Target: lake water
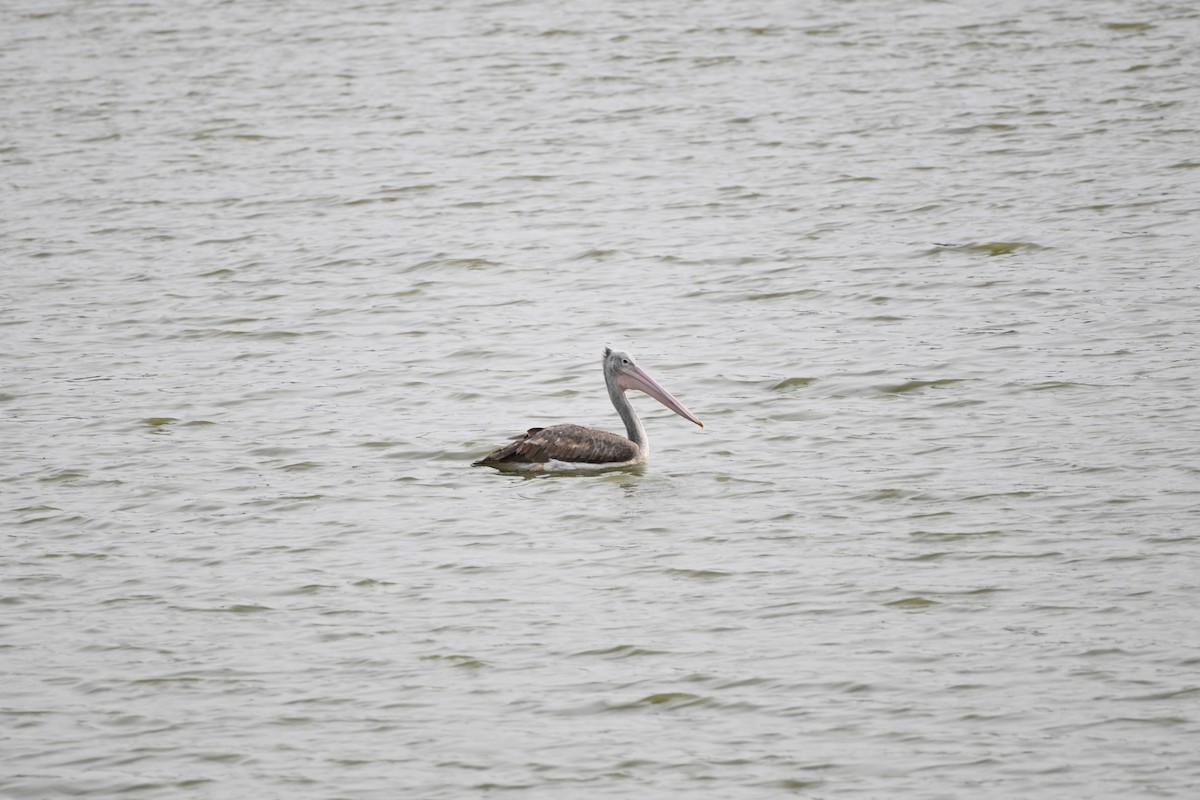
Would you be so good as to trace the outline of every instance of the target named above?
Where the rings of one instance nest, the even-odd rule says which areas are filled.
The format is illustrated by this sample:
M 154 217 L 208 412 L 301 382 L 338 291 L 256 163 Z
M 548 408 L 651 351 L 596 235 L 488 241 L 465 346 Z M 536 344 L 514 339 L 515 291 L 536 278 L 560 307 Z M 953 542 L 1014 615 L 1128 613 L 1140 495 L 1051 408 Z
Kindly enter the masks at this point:
M 1196 797 L 1200 791 L 1200 385 L 1197 378 L 1200 10 L 1188 2 L 596 2 L 100 3 L 66 0 L 0 9 L 0 763 L 0 796 L 183 798 L 829 798 Z M 641 471 L 524 478 L 468 465 L 525 427 L 570 421 L 620 431 L 599 372 L 603 345 L 624 347 L 707 424 L 703 431 L 636 394 L 655 452 Z

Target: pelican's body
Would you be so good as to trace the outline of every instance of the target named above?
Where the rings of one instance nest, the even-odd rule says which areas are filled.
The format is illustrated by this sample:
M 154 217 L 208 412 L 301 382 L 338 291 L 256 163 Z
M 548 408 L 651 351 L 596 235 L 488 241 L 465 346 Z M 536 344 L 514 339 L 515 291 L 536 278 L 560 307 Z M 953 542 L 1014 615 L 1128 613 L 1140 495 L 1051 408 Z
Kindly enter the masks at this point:
M 571 424 L 529 429 L 525 434 L 514 437 L 514 441 L 490 453 L 473 465 L 523 471 L 586 470 L 610 469 L 646 464 L 650 453 L 649 443 L 643 426 L 626 395 L 627 390 L 636 389 L 652 396 L 672 411 L 702 427 L 703 423 L 689 411 L 669 392 L 637 365 L 630 354 L 606 348 L 604 354 L 604 372 L 609 395 L 626 428 L 626 437 L 604 431 Z

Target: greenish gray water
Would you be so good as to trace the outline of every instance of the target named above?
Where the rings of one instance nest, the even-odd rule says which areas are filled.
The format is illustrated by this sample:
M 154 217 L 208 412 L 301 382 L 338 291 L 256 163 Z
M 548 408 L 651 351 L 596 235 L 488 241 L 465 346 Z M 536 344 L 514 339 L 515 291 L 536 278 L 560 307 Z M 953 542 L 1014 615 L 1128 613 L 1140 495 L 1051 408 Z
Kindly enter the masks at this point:
M 65 4 L 0 10 L 0 271 L 0 720 L 0 795 L 7 797 L 714 797 L 1193 797 L 1200 786 L 1200 636 L 1196 622 L 1200 508 L 1196 241 L 1199 13 L 1186 2 L 956 5 L 928 2 L 550 4 L 515 0 L 480 4 Z M 655 453 L 642 472 L 528 479 L 468 467 L 470 461 L 526 426 L 566 421 L 620 429 L 603 389 L 599 360 L 604 343 L 626 347 L 707 424 L 701 431 L 637 395 Z

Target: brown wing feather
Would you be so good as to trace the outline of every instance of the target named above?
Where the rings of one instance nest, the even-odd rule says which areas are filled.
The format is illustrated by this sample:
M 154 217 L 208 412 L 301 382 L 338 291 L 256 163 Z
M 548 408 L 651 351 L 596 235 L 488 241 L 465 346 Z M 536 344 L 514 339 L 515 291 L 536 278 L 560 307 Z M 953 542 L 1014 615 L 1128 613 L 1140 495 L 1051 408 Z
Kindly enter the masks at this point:
M 552 459 L 567 462 L 596 464 L 623 463 L 637 458 L 638 450 L 634 443 L 622 436 L 577 425 L 565 424 L 542 428 L 533 428 L 517 440 L 490 453 L 474 465 L 485 465 L 495 463 L 546 463 Z

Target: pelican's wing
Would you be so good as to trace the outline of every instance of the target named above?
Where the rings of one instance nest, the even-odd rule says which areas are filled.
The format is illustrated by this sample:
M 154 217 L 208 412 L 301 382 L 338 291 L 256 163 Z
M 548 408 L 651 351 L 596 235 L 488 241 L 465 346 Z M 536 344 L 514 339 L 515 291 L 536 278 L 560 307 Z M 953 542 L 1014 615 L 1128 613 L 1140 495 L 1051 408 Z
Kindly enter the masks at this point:
M 571 463 L 599 464 L 615 464 L 633 461 L 639 454 L 637 446 L 626 437 L 577 425 L 566 424 L 542 428 L 532 428 L 516 441 L 492 452 L 475 464 L 482 465 L 501 463 L 544 463 L 553 460 Z

